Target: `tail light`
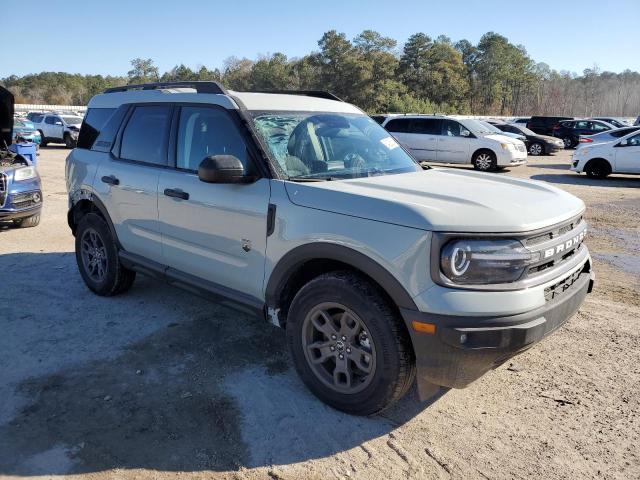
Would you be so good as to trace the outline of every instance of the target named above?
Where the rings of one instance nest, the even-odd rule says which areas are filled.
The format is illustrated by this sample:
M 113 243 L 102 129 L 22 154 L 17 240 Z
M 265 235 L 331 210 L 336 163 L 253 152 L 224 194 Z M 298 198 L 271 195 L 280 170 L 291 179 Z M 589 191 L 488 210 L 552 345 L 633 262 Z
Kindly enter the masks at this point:
M 557 124 L 553 126 L 552 130 L 555 131 L 560 129 L 562 127 L 558 124 Z
M 590 138 L 580 136 L 579 141 L 581 143 L 591 143 L 594 141 Z

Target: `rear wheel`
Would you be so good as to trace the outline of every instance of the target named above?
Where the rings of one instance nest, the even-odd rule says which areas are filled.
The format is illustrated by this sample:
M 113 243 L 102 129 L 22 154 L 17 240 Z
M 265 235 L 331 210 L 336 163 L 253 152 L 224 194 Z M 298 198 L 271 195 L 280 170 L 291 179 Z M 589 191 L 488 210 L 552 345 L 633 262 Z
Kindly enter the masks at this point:
M 81 218 L 77 228 L 75 246 L 76 259 L 82 278 L 90 290 L 101 296 L 112 296 L 128 290 L 132 285 L 135 279 L 135 272 L 124 267 L 119 260 L 117 246 L 108 226 L 104 219 L 98 215 L 90 213 Z
M 287 339 L 297 371 L 305 384 L 319 399 L 337 409 L 356 415 L 371 415 L 379 412 L 401 398 L 412 384 L 415 377 L 415 359 L 407 331 L 401 318 L 378 287 L 358 274 L 346 270 L 324 274 L 307 283 L 296 295 L 290 307 L 287 322 Z
M 492 171 L 496 169 L 497 164 L 496 157 L 494 153 L 489 151 L 481 151 L 476 153 L 472 161 L 475 169 L 481 171 Z
M 611 172 L 611 168 L 610 164 L 606 161 L 601 159 L 596 159 L 588 162 L 584 169 L 584 170 L 588 177 L 602 179 L 606 178 Z
M 565 149 L 569 149 L 574 147 L 576 143 L 572 137 L 568 136 L 562 138 L 563 141 Z
M 13 223 L 17 228 L 28 228 L 38 226 L 40 222 L 41 213 L 38 213 L 33 215 L 19 219 L 14 220 Z
M 541 143 L 537 142 L 535 142 L 530 145 L 529 150 L 529 154 L 533 156 L 539 156 L 544 154 L 544 147 Z

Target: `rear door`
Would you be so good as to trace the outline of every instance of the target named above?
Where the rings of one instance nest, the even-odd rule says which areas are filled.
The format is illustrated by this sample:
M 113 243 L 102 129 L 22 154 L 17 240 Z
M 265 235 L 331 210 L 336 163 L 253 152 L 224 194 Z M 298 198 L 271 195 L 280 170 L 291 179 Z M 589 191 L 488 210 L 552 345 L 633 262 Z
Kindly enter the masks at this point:
M 254 298 L 262 297 L 266 245 L 267 219 L 270 191 L 270 179 L 260 178 L 253 183 L 237 184 L 217 184 L 201 182 L 197 173 L 198 167 L 205 157 L 215 155 L 232 155 L 241 160 L 247 172 L 257 173 L 239 124 L 226 109 L 213 105 L 181 106 L 174 128 L 175 139 L 170 150 L 172 168 L 163 170 L 160 174 L 158 204 L 163 246 L 163 263 L 176 270 L 209 282 L 209 286 L 215 288 L 221 286 Z
M 112 219 L 119 241 L 128 252 L 140 255 L 156 262 L 162 262 L 162 251 L 161 236 L 158 220 L 158 184 L 160 172 L 168 167 L 167 148 L 172 109 L 169 104 L 155 105 L 144 104 L 132 106 L 125 119 L 111 151 L 99 165 L 95 183 L 96 188 Z
M 442 122 L 442 134 L 439 138 L 438 145 L 438 161 L 449 163 L 471 163 L 470 150 L 472 141 L 473 141 L 471 132 L 459 122 L 451 119 L 444 119 Z
M 615 171 L 622 173 L 640 173 L 640 134 L 637 134 L 627 139 L 627 142 L 625 146 L 618 144 L 615 148 L 615 167 L 616 165 Z

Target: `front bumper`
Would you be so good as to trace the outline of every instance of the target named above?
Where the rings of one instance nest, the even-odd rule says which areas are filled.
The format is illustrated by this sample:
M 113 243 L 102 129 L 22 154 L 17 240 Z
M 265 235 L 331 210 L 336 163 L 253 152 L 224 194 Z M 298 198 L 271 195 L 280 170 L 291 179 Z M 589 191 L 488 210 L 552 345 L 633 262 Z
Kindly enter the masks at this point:
M 43 201 L 42 198 L 42 193 L 39 189 L 24 192 L 22 191 L 12 192 L 9 194 L 4 202 L 4 206 L 0 207 L 0 221 L 6 221 L 18 219 L 31 216 L 41 211 Z
M 433 386 L 464 388 L 490 370 L 495 368 L 514 356 L 524 351 L 557 329 L 574 315 L 593 286 L 594 278 L 589 262 L 584 267 L 549 289 L 549 298 L 543 306 L 529 312 L 501 317 L 472 317 L 439 315 L 400 309 L 411 336 L 416 357 L 419 390 L 422 398 L 427 395 L 422 392 L 433 392 Z M 414 323 L 435 325 L 435 333 L 431 334 L 416 331 Z
M 497 166 L 516 166 L 521 165 L 526 163 L 527 157 L 527 153 L 526 148 L 522 151 L 518 150 L 502 150 L 497 157 Z

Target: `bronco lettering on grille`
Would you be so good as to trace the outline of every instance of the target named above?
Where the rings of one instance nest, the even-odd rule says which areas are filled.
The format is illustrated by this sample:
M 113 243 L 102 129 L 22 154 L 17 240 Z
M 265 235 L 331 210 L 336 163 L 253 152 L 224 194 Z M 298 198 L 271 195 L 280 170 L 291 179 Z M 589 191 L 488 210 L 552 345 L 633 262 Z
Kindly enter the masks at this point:
M 586 229 L 579 234 L 568 240 L 553 247 L 544 250 L 543 258 L 547 259 L 554 256 L 566 251 L 569 251 L 573 248 L 578 246 L 584 239 L 586 235 Z

